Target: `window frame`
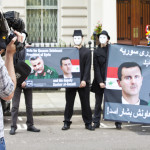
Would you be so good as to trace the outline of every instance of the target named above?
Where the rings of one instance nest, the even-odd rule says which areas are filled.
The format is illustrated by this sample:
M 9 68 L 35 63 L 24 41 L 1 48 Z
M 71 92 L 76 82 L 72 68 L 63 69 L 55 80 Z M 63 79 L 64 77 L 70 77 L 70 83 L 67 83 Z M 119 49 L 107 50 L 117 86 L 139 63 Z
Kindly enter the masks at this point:
M 46 45 L 53 44 L 51 45 L 58 44 L 58 41 L 59 37 L 58 39 L 59 31 L 59 9 L 58 11 L 59 5 L 59 0 L 57 0 L 57 6 L 44 6 L 43 4 L 43 0 L 41 0 L 41 5 L 37 5 L 29 6 L 27 4 L 27 0 L 26 3 L 26 24 L 27 22 L 27 10 L 41 10 L 41 32 L 40 30 L 41 34 L 41 43 L 35 42 L 34 43 L 34 44 L 41 45 Z M 55 42 L 44 43 L 43 40 L 44 35 L 43 30 L 43 11 L 44 9 L 55 10 L 53 9 L 57 10 L 57 38 L 56 36 L 57 41 Z

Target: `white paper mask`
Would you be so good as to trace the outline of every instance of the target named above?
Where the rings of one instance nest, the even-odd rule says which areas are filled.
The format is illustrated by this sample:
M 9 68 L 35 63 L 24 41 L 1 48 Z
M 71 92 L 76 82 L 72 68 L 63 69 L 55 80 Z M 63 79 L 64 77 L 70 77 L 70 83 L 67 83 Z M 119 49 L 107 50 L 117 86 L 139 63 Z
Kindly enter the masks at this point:
M 74 44 L 79 46 L 80 45 L 81 45 L 82 40 L 82 36 L 76 36 L 72 37 L 74 38 Z
M 106 44 L 106 43 L 108 40 L 107 36 L 103 34 L 99 36 L 99 40 L 101 44 Z

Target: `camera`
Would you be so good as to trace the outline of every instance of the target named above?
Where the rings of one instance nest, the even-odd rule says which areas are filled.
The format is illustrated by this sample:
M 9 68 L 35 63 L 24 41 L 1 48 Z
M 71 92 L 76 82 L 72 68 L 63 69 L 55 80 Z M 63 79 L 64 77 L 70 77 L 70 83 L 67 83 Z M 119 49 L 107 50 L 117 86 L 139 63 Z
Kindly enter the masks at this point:
M 15 11 L 9 11 L 5 13 L 0 12 L 0 50 L 2 49 L 6 49 L 6 45 L 8 45 L 12 39 L 13 38 L 16 36 L 13 31 L 15 30 L 21 33 L 25 33 L 27 36 L 27 33 L 25 31 L 25 25 L 24 21 L 20 18 L 19 17 L 19 13 Z M 23 49 L 25 45 L 25 41 L 22 43 L 21 43 L 16 40 L 15 44 L 16 46 L 16 51 L 19 51 Z

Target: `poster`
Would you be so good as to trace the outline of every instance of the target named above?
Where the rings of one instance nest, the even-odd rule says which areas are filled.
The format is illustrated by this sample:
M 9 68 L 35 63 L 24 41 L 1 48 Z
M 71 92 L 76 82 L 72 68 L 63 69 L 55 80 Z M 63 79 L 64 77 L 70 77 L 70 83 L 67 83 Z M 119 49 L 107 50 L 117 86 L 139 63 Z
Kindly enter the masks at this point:
M 150 47 L 144 46 L 137 46 L 125 45 L 113 44 L 115 45 L 110 45 L 109 49 L 109 53 L 107 65 L 106 90 L 105 88 L 104 97 L 104 119 L 107 120 L 126 122 L 138 123 L 142 123 L 149 124 L 150 122 Z M 125 64 L 126 64 L 130 65 L 135 63 L 139 65 L 141 69 L 141 72 L 138 66 L 131 67 L 129 65 L 128 68 L 124 67 L 123 70 L 117 68 L 119 68 Z M 121 76 L 121 78 L 119 81 L 119 76 Z M 117 72 L 121 72 L 120 74 Z
M 25 61 L 31 68 L 31 72 L 27 79 L 26 80 L 26 87 L 29 88 L 29 87 L 36 88 L 58 88 L 79 87 L 80 83 L 80 71 L 79 56 L 79 52 L 77 48 L 68 48 L 48 47 L 31 47 L 26 49 L 25 60 Z

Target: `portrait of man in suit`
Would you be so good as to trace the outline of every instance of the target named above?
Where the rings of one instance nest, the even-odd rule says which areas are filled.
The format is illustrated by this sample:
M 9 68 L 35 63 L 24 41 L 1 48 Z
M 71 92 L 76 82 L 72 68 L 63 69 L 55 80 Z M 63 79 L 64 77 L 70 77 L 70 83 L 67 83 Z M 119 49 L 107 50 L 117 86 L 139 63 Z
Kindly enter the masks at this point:
M 58 76 L 61 78 L 72 78 L 73 77 L 72 72 L 72 66 L 71 59 L 68 57 L 62 57 L 60 61 L 60 65 L 62 72 L 63 70 L 63 75 Z
M 120 88 L 121 86 L 122 90 L 122 94 L 121 103 L 124 104 L 141 105 L 147 105 L 149 104 L 145 101 L 140 99 L 139 96 L 140 91 L 142 84 L 143 79 L 141 67 L 135 62 L 125 62 L 121 64 L 118 69 L 118 79 L 117 81 Z

